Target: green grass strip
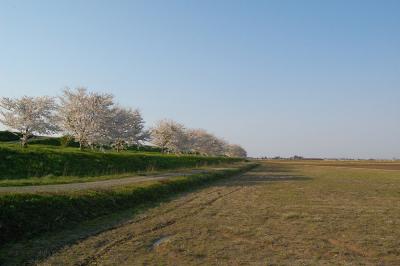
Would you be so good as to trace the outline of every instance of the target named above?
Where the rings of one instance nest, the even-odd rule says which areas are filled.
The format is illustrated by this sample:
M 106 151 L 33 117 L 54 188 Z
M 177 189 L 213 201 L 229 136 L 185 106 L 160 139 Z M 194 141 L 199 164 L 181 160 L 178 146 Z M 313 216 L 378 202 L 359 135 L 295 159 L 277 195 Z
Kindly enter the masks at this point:
M 168 155 L 157 153 L 134 153 L 129 151 L 120 153 L 110 152 L 104 153 L 100 152 L 80 151 L 75 148 L 66 148 L 60 149 L 38 146 L 32 146 L 25 149 L 3 144 L 0 147 L 0 179 L 17 179 L 34 177 L 53 176 L 91 176 L 114 175 L 139 171 L 171 169 L 186 167 L 193 167 L 216 164 L 243 161 L 243 159 L 237 158 L 197 156 L 185 155 L 180 156 L 174 155 Z

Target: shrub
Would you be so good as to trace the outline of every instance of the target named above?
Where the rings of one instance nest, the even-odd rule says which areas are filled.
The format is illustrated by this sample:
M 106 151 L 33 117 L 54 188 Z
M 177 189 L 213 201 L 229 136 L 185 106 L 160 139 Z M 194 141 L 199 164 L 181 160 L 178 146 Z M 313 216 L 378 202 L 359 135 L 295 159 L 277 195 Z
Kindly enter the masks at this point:
M 0 131 L 0 141 L 2 142 L 15 141 L 19 141 L 21 136 L 21 134 L 15 132 L 5 131 Z
M 57 146 L 61 146 L 60 140 L 59 138 L 51 137 L 33 137 L 28 141 L 28 145 L 33 145 L 38 144 L 42 145 Z
M 156 146 L 143 145 L 137 146 L 139 145 L 132 145 L 128 147 L 127 146 L 127 150 L 134 151 L 153 152 L 162 152 L 162 149 Z
M 60 137 L 60 145 L 63 147 L 79 147 L 79 143 L 75 141 L 74 141 L 73 137 L 68 135 L 63 135 L 65 136 Z
M 61 137 L 35 137 L 31 138 L 28 142 L 29 145 L 37 145 L 35 144 L 52 146 L 71 147 L 79 147 L 79 143 L 75 142 L 70 136 L 65 136 Z

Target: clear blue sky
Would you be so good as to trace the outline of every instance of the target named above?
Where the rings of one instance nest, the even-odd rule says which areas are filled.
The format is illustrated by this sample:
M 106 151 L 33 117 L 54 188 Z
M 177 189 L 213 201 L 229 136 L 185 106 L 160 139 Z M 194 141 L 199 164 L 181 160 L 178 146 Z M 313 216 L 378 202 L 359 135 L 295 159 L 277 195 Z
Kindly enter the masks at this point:
M 189 126 L 205 128 L 233 143 L 242 144 L 252 156 L 271 155 L 287 156 L 296 154 L 304 156 L 382 158 L 400 157 L 400 1 L 337 0 L 333 1 L 282 0 L 270 1 L 120 1 L 25 1 L 1 0 L 0 5 L 0 96 L 45 95 L 57 96 L 62 87 L 86 86 L 93 90 L 113 93 L 121 104 L 140 108 L 149 126 L 160 118 L 172 118 Z

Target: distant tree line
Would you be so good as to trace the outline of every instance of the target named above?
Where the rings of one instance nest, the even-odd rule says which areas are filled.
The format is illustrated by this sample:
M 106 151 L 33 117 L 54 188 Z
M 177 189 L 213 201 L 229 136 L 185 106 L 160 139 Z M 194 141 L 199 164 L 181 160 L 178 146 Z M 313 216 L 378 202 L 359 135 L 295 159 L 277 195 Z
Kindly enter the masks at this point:
M 61 133 L 78 142 L 81 150 L 87 147 L 94 149 L 107 146 L 112 147 L 118 152 L 132 146 L 139 146 L 149 142 L 159 147 L 165 153 L 192 153 L 211 156 L 247 157 L 247 153 L 241 146 L 230 144 L 203 129 L 190 129 L 179 123 L 167 119 L 157 122 L 155 126 L 149 129 L 145 129 L 144 120 L 139 110 L 122 107 L 115 103 L 113 95 L 93 92 L 88 92 L 86 88 L 79 88 L 72 90 L 68 88 L 62 91 L 62 96 L 55 98 L 46 96 L 32 97 L 24 96 L 20 98 L 13 98 L 1 97 L 0 102 L 0 122 L 10 129 L 18 131 L 18 135 L 22 146 L 26 148 L 29 138 L 36 134 L 50 135 Z

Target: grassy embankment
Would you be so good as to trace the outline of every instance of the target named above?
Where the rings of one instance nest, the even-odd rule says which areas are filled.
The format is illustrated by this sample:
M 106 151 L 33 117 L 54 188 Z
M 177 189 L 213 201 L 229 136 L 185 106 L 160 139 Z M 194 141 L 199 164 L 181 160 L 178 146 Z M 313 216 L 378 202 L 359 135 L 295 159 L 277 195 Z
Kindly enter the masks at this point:
M 119 153 L 110 151 L 106 152 L 80 151 L 76 148 L 70 147 L 63 147 L 40 145 L 32 145 L 27 148 L 21 148 L 16 144 L 9 144 L 2 143 L 0 146 L 0 186 L 45 184 L 60 183 L 82 182 L 123 177 L 129 174 L 146 171 L 173 169 L 204 166 L 225 163 L 230 163 L 242 161 L 242 159 L 221 157 L 209 157 L 189 155 L 169 155 L 152 152 L 143 152 L 127 151 Z
M 132 208 L 144 203 L 159 201 L 169 196 L 211 181 L 240 172 L 248 166 L 243 167 L 235 166 L 240 168 L 221 171 L 211 171 L 206 174 L 176 177 L 161 181 L 148 181 L 121 187 L 115 187 L 107 189 L 86 190 L 78 192 L 23 194 L 15 194 L 9 193 L 0 195 L 0 244 L 37 235 L 41 233 L 63 228 L 124 209 Z M 65 147 L 60 145 L 60 140 L 52 138 L 45 140 L 41 139 L 39 143 L 31 142 L 28 148 L 21 148 L 18 143 L 4 142 L 0 144 L 0 186 L 83 182 L 123 177 L 145 171 L 166 170 L 236 163 L 244 160 L 239 158 L 209 157 L 189 155 L 168 155 L 155 152 L 131 151 L 118 152 L 80 151 L 75 147 Z
M 1 223 L 0 232 L 0 244 L 24 238 L 28 238 L 44 232 L 52 231 L 80 223 L 91 219 L 150 202 L 158 202 L 180 192 L 191 189 L 215 180 L 245 171 L 256 165 L 247 163 L 235 168 L 211 172 L 206 174 L 202 174 L 172 178 L 160 181 L 152 181 L 121 187 L 114 187 L 109 189 L 62 193 L 15 194 L 4 194 L 0 196 L 0 219 Z
M 63 183 L 83 182 L 125 177 L 148 171 L 155 171 L 199 167 L 210 165 L 232 164 L 244 160 L 239 158 L 209 157 L 189 155 L 167 155 L 156 152 L 126 151 L 119 153 L 111 151 L 102 152 L 98 151 L 81 151 L 75 147 L 62 147 L 60 138 L 40 138 L 35 140 L 31 140 L 28 148 L 21 148 L 17 142 L 1 142 L 0 147 L 0 186 L 21 185 L 37 185 Z M 137 206 L 138 204 L 160 200 L 167 196 L 215 179 L 238 172 L 242 168 L 191 176 L 170 178 L 166 181 L 150 181 L 122 187 L 116 187 L 108 189 L 86 190 L 78 192 L 25 194 L 21 193 L 15 194 L 9 193 L 0 195 L 0 244 L 10 241 L 34 235 L 84 221 L 120 210 Z

